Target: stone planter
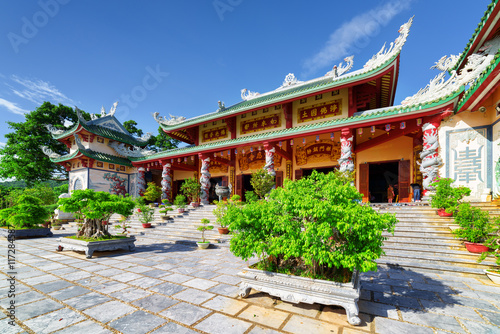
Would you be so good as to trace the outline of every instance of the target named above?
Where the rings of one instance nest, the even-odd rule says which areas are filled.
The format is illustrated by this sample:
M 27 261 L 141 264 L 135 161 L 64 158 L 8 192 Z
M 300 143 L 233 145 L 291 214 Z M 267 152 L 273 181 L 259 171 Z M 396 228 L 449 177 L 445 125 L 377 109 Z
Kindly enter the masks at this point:
M 51 228 L 46 227 L 48 228 L 25 229 L 21 229 L 17 230 L 14 229 L 0 228 L 0 237 L 4 237 L 6 238 L 10 236 L 14 236 L 15 238 L 19 238 L 42 237 L 49 237 L 53 236 L 53 234 L 50 229 Z M 16 231 L 14 232 L 8 232 L 10 231 Z
M 202 249 L 207 249 L 209 247 L 210 243 L 211 242 L 197 242 L 198 247 Z
M 269 294 L 280 298 L 285 301 L 293 303 L 305 303 L 310 304 L 317 303 L 325 305 L 335 305 L 343 307 L 346 311 L 348 322 L 352 325 L 358 325 L 362 322 L 358 316 L 359 310 L 357 304 L 360 294 L 360 283 L 359 272 L 355 271 L 352 276 L 351 282 L 347 283 L 339 283 L 330 281 L 294 276 L 248 268 L 237 274 L 242 280 L 240 284 L 240 296 L 244 298 L 248 296 L 252 288 L 258 291 L 265 292 Z
M 51 227 L 55 230 L 60 230 L 61 229 L 61 225 L 54 225 Z
M 61 251 L 65 249 L 69 250 L 80 251 L 85 251 L 86 257 L 88 258 L 92 258 L 93 252 L 96 251 L 111 251 L 121 249 L 127 249 L 130 251 L 135 251 L 135 237 L 132 236 L 125 239 L 121 239 L 98 241 L 91 241 L 93 242 L 79 240 L 68 238 L 60 238 L 59 241 L 58 251 Z
M 500 273 L 491 271 L 487 269 L 484 269 L 484 271 L 486 274 L 490 279 L 493 283 L 500 285 Z
M 164 222 L 165 221 L 170 219 L 170 216 L 161 216 L 161 218 Z

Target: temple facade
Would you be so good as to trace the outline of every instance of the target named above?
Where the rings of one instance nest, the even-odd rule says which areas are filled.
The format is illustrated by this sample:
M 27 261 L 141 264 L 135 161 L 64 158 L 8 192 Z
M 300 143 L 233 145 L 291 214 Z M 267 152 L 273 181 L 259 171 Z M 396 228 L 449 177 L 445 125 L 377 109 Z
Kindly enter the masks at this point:
M 458 56 L 444 56 L 433 66 L 438 73 L 427 86 L 398 105 L 394 105 L 395 90 L 397 85 L 401 52 L 410 31 L 412 19 L 401 26 L 398 37 L 388 47 L 384 47 L 358 70 L 352 70 L 354 59 L 350 56 L 320 78 L 301 82 L 292 72 L 285 77 L 282 84 L 271 92 L 259 93 L 245 89 L 241 90 L 241 102 L 227 107 L 220 100 L 216 111 L 189 119 L 182 117 L 153 115 L 155 119 L 170 137 L 184 141 L 188 146 L 161 152 L 153 152 L 142 149 L 147 139 L 131 137 L 111 113 L 89 122 L 82 120 L 71 129 L 53 136 L 67 144 L 70 151 L 67 156 L 51 157 L 53 161 L 65 165 L 70 172 L 70 189 L 88 188 L 140 195 L 147 181 L 153 181 L 162 186 L 164 198 L 172 201 L 184 179 L 195 176 L 201 183 L 203 204 L 216 199 L 215 185 L 231 186 L 233 193 L 245 197 L 245 191 L 251 190 L 250 174 L 262 167 L 276 177 L 276 186 L 281 186 L 284 179 L 296 180 L 308 175 L 315 169 L 321 172 L 336 170 L 355 172 L 356 186 L 363 195 L 363 201 L 387 202 L 387 186 L 394 185 L 399 203 L 411 201 L 411 183 L 421 184 L 425 193 L 432 190 L 432 182 L 437 176 L 454 178 L 456 185 L 467 185 L 472 191 L 469 200 L 488 201 L 499 192 L 499 144 L 500 94 L 498 87 L 499 55 L 500 38 L 496 36 L 499 28 L 500 9 L 495 0 L 488 8 L 464 51 Z

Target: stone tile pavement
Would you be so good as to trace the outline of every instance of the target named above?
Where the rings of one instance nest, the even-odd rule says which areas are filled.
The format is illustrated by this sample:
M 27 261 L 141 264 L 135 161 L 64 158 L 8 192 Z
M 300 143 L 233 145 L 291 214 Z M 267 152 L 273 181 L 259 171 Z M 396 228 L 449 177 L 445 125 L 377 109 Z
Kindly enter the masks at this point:
M 15 240 L 15 297 L 9 295 L 10 286 L 7 261 L 7 241 L 0 239 L 0 270 L 3 277 L 0 281 L 0 333 L 126 333 L 204 333 L 217 334 L 246 333 L 257 334 L 280 333 L 356 334 L 365 333 L 440 333 L 500 333 L 500 286 L 495 286 L 486 279 L 446 274 L 412 272 L 396 266 L 362 274 L 362 293 L 359 303 L 362 325 L 354 327 L 348 324 L 343 309 L 334 306 L 291 304 L 265 294 L 254 291 L 245 299 L 238 297 L 239 278 L 235 275 L 248 264 L 234 257 L 226 247 L 213 246 L 206 250 L 199 250 L 194 246 L 161 241 L 138 236 L 136 252 L 122 251 L 95 253 L 93 259 L 86 259 L 83 253 L 68 251 L 56 252 L 57 237 Z M 9 325 L 8 311 L 11 301 L 15 302 L 15 326 Z

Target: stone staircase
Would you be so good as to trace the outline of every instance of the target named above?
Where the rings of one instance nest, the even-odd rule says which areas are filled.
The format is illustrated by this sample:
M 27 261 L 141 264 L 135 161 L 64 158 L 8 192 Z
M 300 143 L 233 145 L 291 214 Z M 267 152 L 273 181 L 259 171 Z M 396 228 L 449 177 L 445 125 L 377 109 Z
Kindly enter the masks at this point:
M 375 208 L 381 212 L 395 213 L 399 222 L 395 225 L 395 234 L 385 233 L 388 238 L 384 243 L 384 249 L 387 254 L 376 261 L 381 266 L 398 266 L 415 271 L 442 273 L 452 273 L 470 275 L 484 275 L 483 270 L 494 266 L 494 258 L 488 258 L 481 263 L 477 263 L 478 254 L 469 253 L 461 240 L 454 238 L 451 230 L 456 227 L 453 217 L 446 218 L 438 216 L 435 209 L 425 205 L 421 206 L 393 206 L 384 205 Z M 492 217 L 500 217 L 500 209 L 495 205 L 487 203 L 471 203 L 475 206 L 488 211 Z
M 158 240 L 177 243 L 182 243 L 193 244 L 197 241 L 201 241 L 202 232 L 198 231 L 197 227 L 202 225 L 201 220 L 203 217 L 209 219 L 214 229 L 209 231 L 205 231 L 205 238 L 212 243 L 222 246 L 229 246 L 230 234 L 222 235 L 218 233 L 216 219 L 213 213 L 216 205 L 207 205 L 194 208 L 188 207 L 185 212 L 181 214 L 177 212 L 177 208 L 166 214 L 174 219 L 163 220 L 158 208 L 155 208 L 154 218 L 151 228 L 143 228 L 136 214 L 130 216 L 127 223 L 131 227 L 129 230 L 132 235 L 139 235 Z M 119 216 L 112 216 L 110 220 L 112 225 L 116 225 Z M 110 226 L 110 231 L 115 229 Z

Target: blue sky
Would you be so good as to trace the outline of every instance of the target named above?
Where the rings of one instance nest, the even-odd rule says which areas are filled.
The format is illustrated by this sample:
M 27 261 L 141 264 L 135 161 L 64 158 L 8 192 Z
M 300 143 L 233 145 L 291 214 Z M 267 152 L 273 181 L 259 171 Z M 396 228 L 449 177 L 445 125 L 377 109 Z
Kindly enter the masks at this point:
M 0 145 L 6 142 L 4 135 L 10 131 L 5 121 L 22 122 L 24 113 L 33 110 L 44 101 L 78 107 L 88 112 L 99 113 L 103 104 L 108 112 L 115 100 L 120 102 L 115 115 L 120 121 L 135 120 L 144 131 L 156 132 L 158 126 L 150 113 L 191 117 L 215 111 L 219 99 L 228 106 L 241 101 L 240 90 L 244 88 L 262 93 L 278 88 L 288 73 L 293 73 L 302 81 L 322 76 L 347 56 L 354 55 L 353 70 L 360 69 L 385 43 L 390 44 L 398 35 L 398 28 L 415 14 L 414 23 L 402 52 L 396 104 L 426 85 L 438 72 L 429 69 L 441 56 L 461 53 L 491 0 L 389 1 L 283 1 L 245 0 L 117 1 L 40 0 L 36 1 L 1 1 L 0 9 Z

